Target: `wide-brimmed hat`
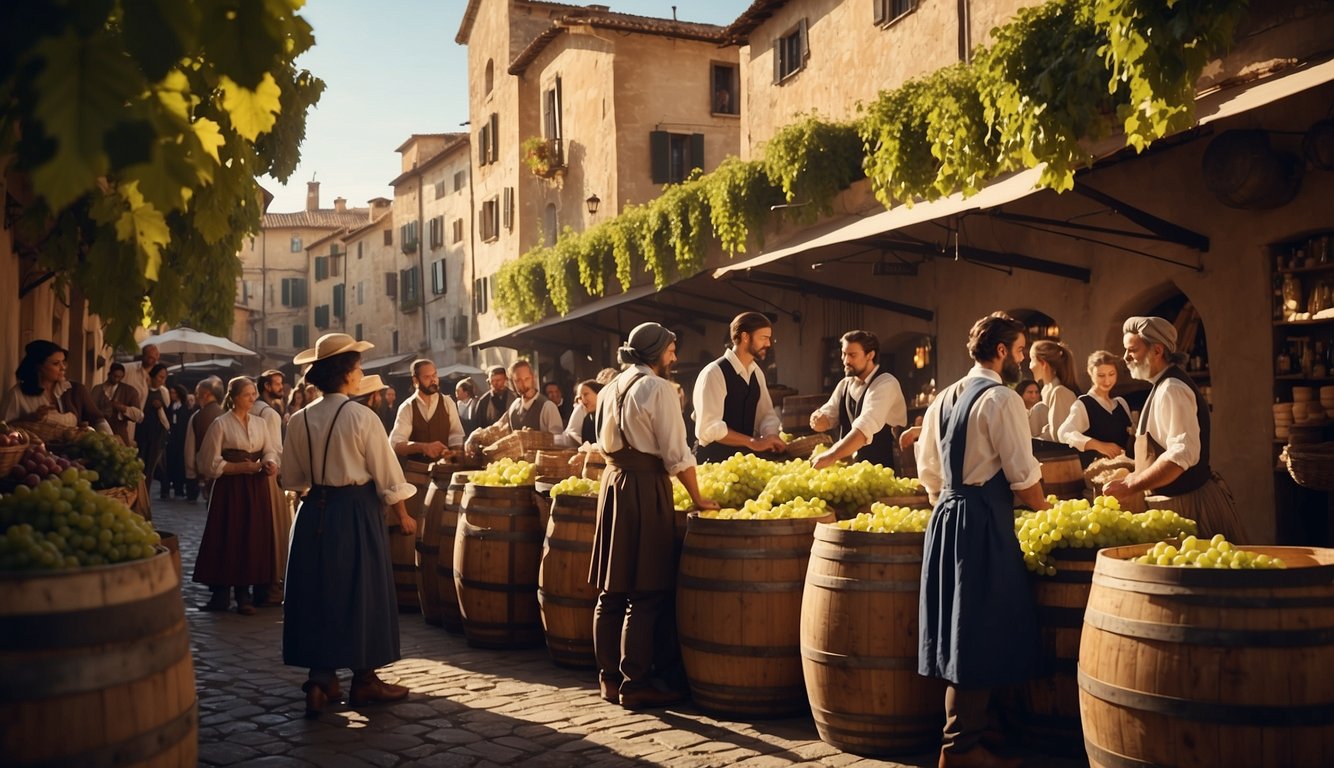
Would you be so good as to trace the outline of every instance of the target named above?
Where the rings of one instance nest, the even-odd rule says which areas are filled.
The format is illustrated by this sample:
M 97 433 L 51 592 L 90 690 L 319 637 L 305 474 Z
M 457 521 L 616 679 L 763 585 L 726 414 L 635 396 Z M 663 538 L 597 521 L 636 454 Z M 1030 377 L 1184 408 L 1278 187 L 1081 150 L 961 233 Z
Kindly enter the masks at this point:
M 378 374 L 365 375 L 354 392 L 349 395 L 353 397 L 359 397 L 369 395 L 387 387 Z
M 363 352 L 374 347 L 372 343 L 364 341 L 358 341 L 348 334 L 342 333 L 328 333 L 319 338 L 315 347 L 298 353 L 293 359 L 294 364 L 301 365 L 318 361 L 340 354 L 353 351 Z

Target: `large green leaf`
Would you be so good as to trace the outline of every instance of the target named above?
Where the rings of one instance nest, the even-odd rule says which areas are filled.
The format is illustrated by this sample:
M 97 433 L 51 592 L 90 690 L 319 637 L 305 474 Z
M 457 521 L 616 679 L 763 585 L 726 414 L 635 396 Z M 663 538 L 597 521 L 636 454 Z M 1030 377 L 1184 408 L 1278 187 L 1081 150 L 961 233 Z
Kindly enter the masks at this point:
M 284 18 L 275 18 L 264 0 L 199 0 L 203 22 L 201 31 L 204 49 L 217 72 L 230 78 L 243 87 L 254 91 L 277 62 L 287 57 L 287 39 Z M 276 10 L 286 11 L 280 3 Z
M 121 24 L 125 48 L 138 63 L 150 81 L 160 80 L 182 59 L 192 54 L 198 45 L 197 30 L 199 23 L 199 13 L 195 3 L 179 0 L 120 0 L 122 9 Z

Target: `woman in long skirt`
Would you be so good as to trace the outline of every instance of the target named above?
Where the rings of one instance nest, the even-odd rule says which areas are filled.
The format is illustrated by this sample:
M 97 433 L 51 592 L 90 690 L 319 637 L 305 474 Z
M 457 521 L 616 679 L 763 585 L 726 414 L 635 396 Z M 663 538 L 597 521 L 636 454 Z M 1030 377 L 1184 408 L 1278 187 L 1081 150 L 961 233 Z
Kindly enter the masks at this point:
M 250 590 L 262 591 L 277 578 L 273 555 L 274 545 L 269 480 L 278 470 L 277 449 L 270 431 L 260 417 L 252 416 L 251 409 L 257 397 L 257 390 L 250 378 L 238 377 L 231 380 L 223 403 L 224 413 L 210 425 L 201 446 L 199 464 L 208 476 L 216 478 L 209 501 L 207 522 L 196 563 L 193 581 L 208 585 L 212 590 L 212 598 L 202 609 L 208 611 L 220 611 L 229 608 L 228 588 L 235 588 L 238 613 L 250 616 L 256 612 Z
M 407 697 L 408 688 L 380 681 L 375 669 L 400 659 L 397 603 L 383 507 L 393 507 L 404 535 L 414 535 L 416 524 L 401 503 L 416 491 L 406 482 L 377 416 L 371 410 L 353 405 L 348 396 L 361 382 L 360 356 L 373 345 L 336 332 L 320 338 L 316 347 L 296 355 L 296 365 L 312 364 L 306 376 L 325 396 L 291 416 L 284 445 L 283 488 L 305 493 L 292 530 L 284 602 L 283 659 L 286 664 L 310 669 L 305 685 L 307 717 L 315 717 L 332 701 L 342 700 L 337 671 L 346 667 L 353 671 L 349 701 L 354 705 L 397 700 Z

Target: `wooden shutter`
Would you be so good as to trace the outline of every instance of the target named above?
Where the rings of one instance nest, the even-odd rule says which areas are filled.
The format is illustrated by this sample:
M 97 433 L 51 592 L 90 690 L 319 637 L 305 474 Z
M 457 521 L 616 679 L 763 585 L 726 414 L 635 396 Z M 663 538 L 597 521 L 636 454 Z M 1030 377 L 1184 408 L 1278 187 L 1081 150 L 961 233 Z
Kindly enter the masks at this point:
M 398 292 L 398 274 L 395 272 L 385 272 L 385 286 L 386 296 L 390 298 L 397 298 Z
M 332 313 L 334 317 L 341 318 L 345 317 L 345 286 L 341 284 L 333 286 L 332 309 Z
M 773 67 L 773 78 L 772 82 L 776 84 L 782 80 L 783 72 L 782 66 L 783 62 L 784 40 L 784 36 L 780 36 L 775 39 L 772 49 Z
M 691 134 L 690 149 L 690 154 L 691 167 L 703 170 L 704 166 L 704 135 L 699 133 Z
M 492 113 L 489 120 L 489 162 L 496 162 L 499 156 L 498 149 L 498 113 Z
M 292 295 L 292 278 L 283 278 L 281 282 L 281 301 L 284 306 L 293 306 Z
M 664 184 L 670 182 L 670 141 L 669 134 L 664 131 L 651 131 L 650 136 L 650 161 L 651 179 L 654 184 Z
M 872 0 L 873 10 L 873 19 L 875 24 L 882 24 L 887 20 L 886 7 L 889 0 Z
M 514 192 L 513 187 L 505 187 L 503 190 L 503 197 L 501 214 L 503 226 L 507 230 L 513 230 Z
M 798 69 L 804 66 L 804 63 L 808 60 L 810 55 L 808 33 L 808 21 L 804 18 L 800 20 L 798 27 L 800 50 L 800 59 L 797 65 L 794 69 Z

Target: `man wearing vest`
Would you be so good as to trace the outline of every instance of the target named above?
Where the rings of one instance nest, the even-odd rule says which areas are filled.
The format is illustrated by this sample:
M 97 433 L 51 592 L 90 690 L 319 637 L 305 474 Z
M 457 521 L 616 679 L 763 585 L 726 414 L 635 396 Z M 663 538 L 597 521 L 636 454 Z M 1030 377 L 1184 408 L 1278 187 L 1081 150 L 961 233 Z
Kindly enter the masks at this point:
M 811 458 L 811 463 L 817 469 L 822 469 L 847 457 L 887 467 L 894 468 L 894 427 L 906 426 L 907 409 L 900 385 L 896 378 L 878 364 L 879 343 L 875 333 L 855 329 L 844 334 L 840 341 L 846 377 L 836 387 L 829 401 L 810 416 L 810 427 L 817 432 L 825 432 L 837 424 L 839 428 L 838 439 L 829 449 Z
M 428 461 L 451 457 L 454 451 L 462 448 L 464 433 L 461 419 L 453 400 L 439 393 L 439 381 L 436 367 L 432 361 L 418 358 L 412 365 L 413 393 L 399 406 L 389 441 L 394 452 L 401 457 L 425 457 Z
M 488 426 L 496 422 L 507 412 L 515 397 L 514 391 L 508 388 L 507 374 L 504 367 L 497 366 L 490 369 L 489 376 L 490 389 L 478 399 L 473 411 L 472 417 L 475 427 L 481 427 Z
M 223 396 L 223 383 L 219 377 L 211 376 L 201 381 L 196 387 L 195 395 L 198 408 L 188 423 L 185 444 L 185 460 L 187 501 L 192 504 L 198 498 L 201 487 L 200 478 L 204 478 L 203 494 L 206 501 L 209 496 L 209 487 L 211 483 L 197 465 L 197 457 L 202 447 L 203 441 L 210 425 L 224 413 L 220 403 Z
M 520 359 L 511 364 L 509 371 L 509 378 L 513 384 L 517 395 L 503 416 L 496 424 L 506 421 L 513 432 L 525 429 L 545 431 L 557 436 L 564 432 L 564 424 L 561 420 L 557 406 L 537 391 L 536 382 L 531 365 L 527 360 Z
M 140 407 L 144 403 L 135 390 L 123 382 L 125 375 L 125 366 L 117 361 L 110 365 L 106 382 L 95 388 L 95 401 L 98 408 L 105 416 L 113 434 L 126 445 L 135 445 L 130 436 L 131 425 L 142 421 L 144 414 Z
M 1146 492 L 1149 508 L 1170 509 L 1197 522 L 1201 538 L 1220 533 L 1236 544 L 1250 541 L 1228 488 L 1210 466 L 1210 407 L 1188 375 L 1178 365 L 1185 356 L 1176 352 L 1177 330 L 1165 318 L 1140 316 L 1127 319 L 1123 326 L 1126 363 L 1132 376 L 1153 385 L 1139 418 L 1134 449 L 1135 471 L 1104 486 L 1104 493 L 1123 499 Z
M 695 410 L 697 446 L 694 454 L 699 462 L 719 462 L 738 452 L 748 453 L 783 452 L 786 446 L 780 436 L 781 424 L 772 404 L 763 370 L 756 362 L 764 360 L 772 343 L 772 325 L 765 315 L 755 312 L 744 312 L 733 319 L 730 325 L 731 346 L 722 357 L 705 366 L 696 381 L 693 399 Z

